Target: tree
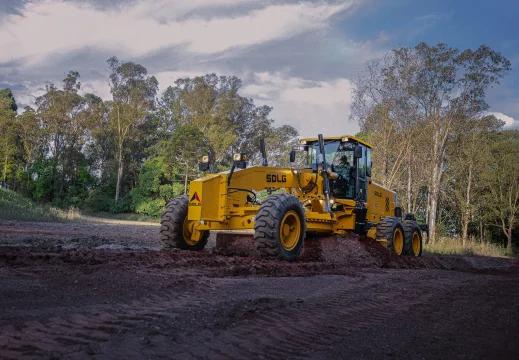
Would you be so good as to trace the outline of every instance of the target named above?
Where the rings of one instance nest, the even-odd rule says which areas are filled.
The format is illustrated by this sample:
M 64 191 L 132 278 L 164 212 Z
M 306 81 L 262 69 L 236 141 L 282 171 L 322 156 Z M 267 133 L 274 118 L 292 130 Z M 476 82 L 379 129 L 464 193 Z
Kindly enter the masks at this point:
M 431 159 L 432 171 L 430 183 L 430 201 L 429 222 L 431 239 L 434 243 L 436 232 L 436 219 L 443 175 L 445 171 L 445 157 L 448 140 L 459 122 L 463 122 L 479 114 L 488 109 L 485 99 L 485 93 L 488 87 L 495 83 L 511 69 L 511 63 L 500 54 L 483 45 L 475 51 L 469 49 L 461 52 L 442 43 L 432 47 L 422 42 L 415 49 L 423 65 L 419 70 L 414 88 L 415 97 L 422 108 L 425 119 L 429 126 L 432 139 L 430 145 L 432 157 Z
M 412 157 L 420 149 L 426 163 L 422 168 L 430 172 L 430 178 L 427 182 L 427 204 L 426 217 L 429 223 L 431 241 L 435 240 L 438 205 L 443 184 L 443 176 L 448 166 L 446 149 L 457 129 L 461 128 L 472 119 L 479 118 L 488 107 L 485 101 L 485 93 L 489 86 L 497 83 L 511 68 L 510 62 L 501 55 L 486 46 L 482 46 L 476 50 L 466 50 L 461 52 L 444 44 L 433 46 L 422 43 L 413 49 L 407 48 L 394 49 L 384 60 L 368 62 L 366 72 L 356 84 L 352 109 L 352 117 L 358 121 L 366 138 L 377 144 L 383 155 L 374 154 L 374 158 L 383 164 L 382 175 L 379 168 L 374 168 L 374 175 L 380 177 L 383 184 L 388 187 L 401 187 L 397 180 L 403 171 L 407 178 L 407 208 L 412 209 L 412 190 L 422 188 L 413 185 L 416 172 Z
M 497 133 L 492 136 L 492 143 L 490 146 L 490 158 L 485 175 L 486 191 L 484 197 L 487 213 L 487 217 L 492 224 L 501 228 L 507 239 L 507 245 L 510 250 L 512 246 L 512 232 L 514 227 L 518 225 L 519 215 L 519 161 L 519 130 L 508 130 Z
M 42 135 L 41 126 L 35 110 L 29 106 L 26 106 L 23 113 L 17 117 L 17 126 L 20 132 L 22 147 L 24 152 L 25 168 L 25 172 L 29 169 L 34 160 L 35 154 L 39 146 Z
M 400 175 L 407 166 L 407 188 L 401 188 L 407 191 L 407 209 L 411 212 L 412 196 L 412 161 L 420 136 L 423 132 L 423 120 L 418 113 L 418 105 L 411 95 L 413 83 L 420 63 L 417 55 L 407 48 L 399 48 L 388 53 L 384 58 L 368 62 L 364 73 L 360 74 L 355 82 L 354 95 L 354 101 L 352 107 L 352 118 L 358 121 L 366 140 L 378 145 L 374 155 L 374 176 L 387 188 L 399 188 Z
M 238 78 L 221 76 L 211 74 L 200 77 L 180 79 L 175 82 L 175 87 L 168 87 L 159 101 L 157 116 L 159 120 L 159 138 L 168 140 L 176 130 L 186 125 L 194 125 L 199 131 L 207 145 L 207 150 L 214 166 L 222 169 L 229 168 L 232 160 L 232 154 L 238 152 L 244 152 L 248 154 L 251 163 L 257 163 L 259 156 L 259 138 L 267 138 L 267 146 L 273 149 L 272 145 L 275 141 L 271 137 L 279 137 L 272 126 L 273 121 L 270 117 L 271 108 L 267 106 L 256 107 L 252 100 L 238 95 L 242 84 Z M 297 132 L 291 127 L 285 127 L 283 131 L 287 132 L 287 136 L 297 137 Z M 282 143 L 285 149 L 288 144 Z
M 472 217 L 480 207 L 476 201 L 484 192 L 487 187 L 483 174 L 485 170 L 491 162 L 490 153 L 490 136 L 499 130 L 503 124 L 493 116 L 483 116 L 485 117 L 474 119 L 469 119 L 457 128 L 448 146 L 448 168 L 447 173 L 449 185 L 449 195 L 453 200 L 453 206 L 458 210 L 461 215 L 461 235 L 463 246 L 465 246 L 467 241 L 469 224 Z
M 2 135 L 1 146 L 1 150 L 4 156 L 3 181 L 5 183 L 7 179 L 8 168 L 9 162 L 8 164 L 9 157 L 13 157 L 16 153 L 17 141 L 17 135 L 14 129 L 14 121 L 18 107 L 17 106 L 14 96 L 9 88 L 0 90 L 0 130 Z
M 82 88 L 79 81 L 80 74 L 74 71 L 70 71 L 64 80 L 62 90 L 52 84 L 48 85 L 45 93 L 36 99 L 37 108 L 36 117 L 41 128 L 37 160 L 31 171 L 37 179 L 37 198 L 45 198 L 52 201 L 57 205 L 76 205 L 82 201 L 86 195 L 86 190 L 94 180 L 91 176 L 86 176 L 90 164 L 84 152 L 85 145 L 90 142 L 91 110 L 94 105 L 96 96 L 89 94 L 82 96 L 77 92 Z
M 113 98 L 109 119 L 109 123 L 113 130 L 116 139 L 118 166 L 115 199 L 116 203 L 120 197 L 121 183 L 124 173 L 125 157 L 129 146 L 132 141 L 136 141 L 142 133 L 141 131 L 147 120 L 149 120 L 149 113 L 152 109 L 154 104 L 154 99 L 158 89 L 158 82 L 154 76 L 148 77 L 146 68 L 133 62 L 120 62 L 115 56 L 107 60 L 110 70 L 108 81 Z

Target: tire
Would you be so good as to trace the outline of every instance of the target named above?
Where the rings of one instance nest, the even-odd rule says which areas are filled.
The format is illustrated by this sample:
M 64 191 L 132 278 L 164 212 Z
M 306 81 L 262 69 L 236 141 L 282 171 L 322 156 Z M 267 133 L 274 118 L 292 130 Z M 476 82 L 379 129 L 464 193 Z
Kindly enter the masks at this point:
M 388 216 L 381 219 L 377 225 L 376 232 L 376 240 L 386 239 L 388 243 L 387 247 L 390 253 L 394 253 L 401 256 L 404 252 L 404 243 L 405 245 L 404 236 L 404 231 L 401 223 L 399 218 L 391 216 Z
M 188 195 L 183 195 L 175 198 L 167 204 L 166 208 L 162 215 L 160 233 L 160 237 L 163 244 L 163 248 L 168 250 L 177 249 L 198 251 L 199 250 L 203 250 L 207 243 L 209 235 L 209 231 L 204 231 L 199 241 L 197 242 L 192 242 L 190 238 L 185 239 L 189 233 L 188 227 L 184 232 L 184 224 L 187 220 L 188 210 Z
M 410 220 L 406 220 L 403 222 L 404 234 L 404 240 L 405 254 L 413 256 L 421 256 L 423 244 L 421 231 L 416 221 Z
M 303 248 L 306 228 L 306 219 L 303 207 L 300 201 L 293 195 L 283 193 L 269 196 L 263 203 L 257 213 L 254 228 L 254 239 L 258 253 L 262 258 L 294 261 L 300 253 Z

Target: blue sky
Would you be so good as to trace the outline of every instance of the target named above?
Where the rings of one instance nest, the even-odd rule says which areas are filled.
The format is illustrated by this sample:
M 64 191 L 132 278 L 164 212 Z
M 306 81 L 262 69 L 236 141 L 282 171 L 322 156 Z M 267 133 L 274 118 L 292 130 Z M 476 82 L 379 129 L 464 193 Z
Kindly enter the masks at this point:
M 428 1 L 397 0 L 392 1 L 376 0 L 358 10 L 357 15 L 338 23 L 338 32 L 350 33 L 355 41 L 368 41 L 382 35 L 388 38 L 383 47 L 387 49 L 401 45 L 413 46 L 422 41 L 432 45 L 442 42 L 459 49 L 476 48 L 483 44 L 487 45 L 506 56 L 512 63 L 513 70 L 502 80 L 500 85 L 489 91 L 488 98 L 492 111 L 502 112 L 519 121 L 519 1 L 510 0 L 478 1 L 465 0 L 451 1 L 444 0 Z M 519 127 L 516 122 L 513 127 Z
M 242 94 L 253 98 L 256 103 L 273 106 L 276 123 L 293 125 L 305 136 L 314 136 L 318 132 L 329 134 L 357 132 L 359 126 L 347 120 L 350 113 L 352 80 L 368 60 L 379 57 L 395 46 L 414 46 L 423 41 L 432 44 L 443 42 L 460 49 L 473 48 L 485 44 L 500 52 L 512 61 L 514 69 L 501 84 L 488 93 L 489 110 L 507 123 L 507 127 L 519 128 L 519 28 L 516 21 L 519 14 L 519 1 L 487 1 L 329 0 L 150 0 L 1 0 L 0 5 L 0 88 L 11 87 L 20 105 L 31 105 L 49 82 L 59 84 L 69 70 L 79 70 L 85 92 L 93 92 L 106 99 L 110 97 L 106 81 L 106 59 L 113 55 L 140 63 L 158 78 L 162 91 L 179 77 L 213 73 L 239 76 L 243 81 Z

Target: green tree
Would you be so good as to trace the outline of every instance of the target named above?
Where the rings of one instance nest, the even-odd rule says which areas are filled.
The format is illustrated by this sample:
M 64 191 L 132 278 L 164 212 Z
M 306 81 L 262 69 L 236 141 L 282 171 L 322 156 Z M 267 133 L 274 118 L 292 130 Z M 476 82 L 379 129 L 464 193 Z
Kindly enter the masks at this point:
M 500 54 L 485 46 L 472 50 L 459 51 L 444 44 L 433 46 L 422 43 L 413 48 L 396 48 L 382 60 L 369 62 L 366 66 L 367 70 L 356 83 L 352 113 L 368 141 L 375 143 L 381 153 L 374 151 L 375 166 L 374 173 L 385 186 L 400 189 L 407 193 L 407 209 L 412 209 L 417 196 L 421 198 L 422 181 L 426 179 L 418 175 L 419 181 L 415 181 L 418 172 L 428 171 L 430 175 L 426 182 L 427 198 L 426 217 L 429 223 L 431 241 L 435 240 L 438 206 L 444 183 L 443 175 L 448 167 L 448 145 L 459 129 L 464 129 L 471 119 L 480 118 L 488 106 L 485 101 L 486 90 L 511 70 L 510 62 Z M 421 170 L 417 169 L 415 158 L 422 159 Z M 402 186 L 406 177 L 407 187 Z
M 109 125 L 115 137 L 118 164 L 115 197 L 116 203 L 120 195 L 122 178 L 124 174 L 125 160 L 129 148 L 134 144 L 130 144 L 136 141 L 143 136 L 143 131 L 149 118 L 149 114 L 154 105 L 154 99 L 158 89 L 158 82 L 154 76 L 147 76 L 147 70 L 141 65 L 131 62 L 120 62 L 115 56 L 107 60 L 110 69 L 109 80 L 109 84 L 113 99 L 110 105 Z
M 445 171 L 446 152 L 448 141 L 460 122 L 466 121 L 489 109 L 484 99 L 487 88 L 500 80 L 511 68 L 511 63 L 499 53 L 484 45 L 474 51 L 469 49 L 462 52 L 441 43 L 436 46 L 430 46 L 422 42 L 415 49 L 421 61 L 422 65 L 419 69 L 413 89 L 417 100 L 421 107 L 426 121 L 428 125 L 432 141 L 429 146 L 431 154 L 431 166 L 432 170 L 430 183 L 429 222 L 431 239 L 434 243 L 436 232 L 436 219 L 443 175 Z
M 89 139 L 88 131 L 89 121 L 85 112 L 89 105 L 85 98 L 77 93 L 81 87 L 79 80 L 79 73 L 71 70 L 63 81 L 63 88 L 59 89 L 52 84 L 47 87 L 47 92 L 35 100 L 38 106 L 37 115 L 43 131 L 40 161 L 42 165 L 52 166 L 50 171 L 44 170 L 41 166 L 35 167 L 51 176 L 44 176 L 49 182 L 41 188 L 45 189 L 44 197 L 59 205 L 66 205 L 69 198 L 76 196 L 75 192 L 76 186 L 69 188 L 77 180 L 80 169 L 84 166 L 88 165 L 83 151 L 83 147 Z
M 7 181 L 8 168 L 9 164 L 9 159 L 15 157 L 18 143 L 18 138 L 15 129 L 15 122 L 16 112 L 18 108 L 14 96 L 10 88 L 0 90 L 0 131 L 2 135 L 0 148 L 3 155 L 4 162 L 2 179 L 4 183 Z
M 490 146 L 490 157 L 487 168 L 484 174 L 484 178 L 487 185 L 483 196 L 487 212 L 487 217 L 492 224 L 500 228 L 506 236 L 508 249 L 512 249 L 512 234 L 514 227 L 518 226 L 519 220 L 519 160 L 519 130 L 508 130 L 497 133 L 492 136 L 492 142 Z
M 487 186 L 484 175 L 485 170 L 491 162 L 489 155 L 490 137 L 503 125 L 493 116 L 483 116 L 485 117 L 474 119 L 469 119 L 456 129 L 446 151 L 448 155 L 448 169 L 446 172 L 448 184 L 447 189 L 447 196 L 452 197 L 454 208 L 461 214 L 461 235 L 463 246 L 465 246 L 467 241 L 469 225 L 473 217 L 479 209 L 480 205 L 477 199 L 483 195 Z

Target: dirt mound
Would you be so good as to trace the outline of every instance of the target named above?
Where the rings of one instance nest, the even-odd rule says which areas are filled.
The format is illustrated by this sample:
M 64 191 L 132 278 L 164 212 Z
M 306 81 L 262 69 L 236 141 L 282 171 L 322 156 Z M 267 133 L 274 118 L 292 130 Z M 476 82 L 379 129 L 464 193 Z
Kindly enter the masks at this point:
M 0 247 L 0 267 L 63 266 L 109 266 L 148 269 L 180 269 L 210 277 L 245 276 L 255 275 L 268 276 L 310 276 L 318 274 L 352 274 L 355 268 L 365 268 L 442 269 L 468 271 L 505 268 L 512 266 L 515 262 L 504 259 L 456 257 L 413 257 L 392 255 L 384 248 L 370 239 L 356 236 L 319 238 L 306 240 L 304 250 L 297 262 L 274 261 L 261 259 L 255 253 L 252 238 L 246 237 L 224 249 L 214 247 L 204 252 L 175 251 L 135 249 L 124 247 L 122 242 L 93 236 L 85 238 L 77 238 L 65 243 L 61 242 L 40 242 L 36 241 L 25 246 L 14 246 Z
M 333 269 L 338 273 L 347 268 L 374 268 L 433 269 L 449 270 L 472 271 L 492 269 L 506 269 L 518 263 L 514 260 L 498 258 L 484 257 L 440 256 L 424 256 L 420 257 L 406 256 L 399 256 L 392 254 L 385 248 L 372 239 L 364 236 L 354 235 L 343 236 L 311 237 L 305 239 L 304 249 L 294 266 L 319 269 L 327 273 Z M 252 238 L 247 236 L 240 237 L 236 236 L 226 248 L 213 248 L 212 253 L 225 256 L 254 257 L 258 258 Z M 272 261 L 266 263 L 272 265 Z

